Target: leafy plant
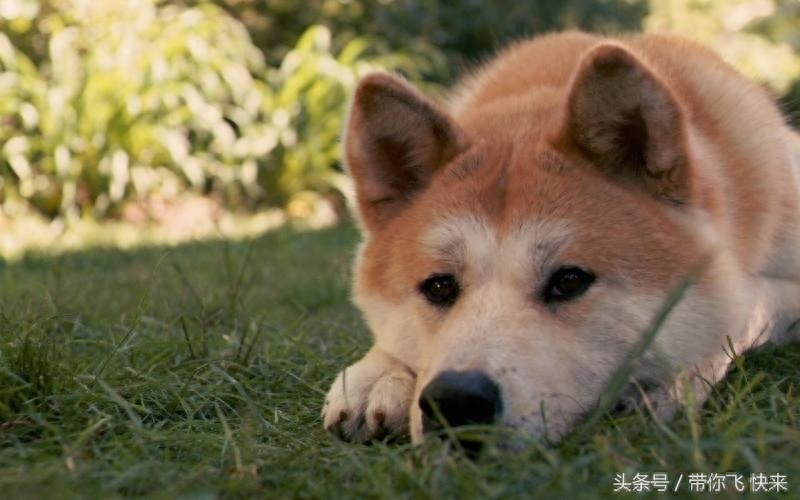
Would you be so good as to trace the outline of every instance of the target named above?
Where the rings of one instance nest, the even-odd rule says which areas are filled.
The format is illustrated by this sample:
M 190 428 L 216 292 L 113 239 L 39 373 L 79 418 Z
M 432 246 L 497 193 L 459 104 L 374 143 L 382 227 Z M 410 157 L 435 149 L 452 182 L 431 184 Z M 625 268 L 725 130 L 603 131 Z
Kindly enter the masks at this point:
M 260 53 L 253 47 L 244 28 L 213 6 L 182 9 L 145 1 L 133 3 L 120 0 L 89 2 L 64 0 L 53 13 L 37 18 L 31 27 L 48 34 L 46 57 L 39 68 L 4 35 L 0 39 L 0 61 L 3 73 L 0 94 L 3 118 L 0 136 L 4 207 L 24 202 L 49 215 L 92 209 L 95 215 L 104 215 L 128 197 L 172 196 L 183 189 L 219 192 L 230 199 L 257 191 L 255 159 L 268 154 L 275 145 L 275 127 L 263 118 L 271 103 L 272 91 L 258 76 L 266 70 Z
M 186 8 L 153 0 L 140 1 L 28 0 L 23 8 L 0 7 L 0 23 L 8 34 L 0 34 L 0 171 L 2 186 L 1 204 L 8 215 L 30 206 L 49 216 L 113 215 L 127 199 L 173 198 L 187 191 L 215 196 L 231 205 L 251 207 L 263 202 L 284 204 L 296 194 L 310 190 L 346 189 L 342 176 L 334 170 L 338 157 L 336 141 L 348 92 L 360 74 L 382 67 L 401 69 L 424 68 L 427 57 L 392 54 L 370 58 L 370 40 L 353 38 L 337 55 L 332 52 L 328 28 L 312 26 L 277 68 L 267 66 L 261 53 L 253 44 L 243 25 L 209 2 Z

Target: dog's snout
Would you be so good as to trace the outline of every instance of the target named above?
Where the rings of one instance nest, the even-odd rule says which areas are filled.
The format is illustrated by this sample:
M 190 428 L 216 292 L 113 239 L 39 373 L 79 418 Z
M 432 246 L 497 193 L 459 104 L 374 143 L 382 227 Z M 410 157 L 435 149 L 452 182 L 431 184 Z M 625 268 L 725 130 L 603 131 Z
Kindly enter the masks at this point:
M 442 419 L 451 427 L 475 424 L 493 424 L 502 411 L 502 401 L 499 387 L 490 377 L 481 371 L 473 370 L 464 372 L 448 371 L 442 372 L 437 376 L 423 389 L 419 401 L 419 406 L 423 413 L 423 427 L 426 432 L 438 428 Z

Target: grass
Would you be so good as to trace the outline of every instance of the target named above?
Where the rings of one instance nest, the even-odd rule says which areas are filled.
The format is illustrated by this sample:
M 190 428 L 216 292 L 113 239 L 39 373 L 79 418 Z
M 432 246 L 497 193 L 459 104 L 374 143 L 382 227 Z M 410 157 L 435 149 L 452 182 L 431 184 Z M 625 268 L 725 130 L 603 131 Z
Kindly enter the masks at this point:
M 736 359 L 735 367 L 702 410 L 689 412 L 666 424 L 640 413 L 620 418 L 602 417 L 589 431 L 550 448 L 532 440 L 517 454 L 491 447 L 477 460 L 468 460 L 433 438 L 418 447 L 407 443 L 360 446 L 336 442 L 322 430 L 319 414 L 323 396 L 336 372 L 366 352 L 370 336 L 348 300 L 349 265 L 357 233 L 347 224 L 333 229 L 298 233 L 284 228 L 250 241 L 190 243 L 174 248 L 92 249 L 55 256 L 42 253 L 0 266 L 0 491 L 3 498 L 103 498 L 126 497 L 175 498 L 363 498 L 598 498 L 612 496 L 615 474 L 666 472 L 673 486 L 682 473 L 683 485 L 671 497 L 701 497 L 687 490 L 689 473 L 785 474 L 791 496 L 800 488 L 800 346 L 765 349 Z M 739 495 L 730 483 L 722 498 Z M 626 497 L 666 496 L 666 494 L 617 494 Z

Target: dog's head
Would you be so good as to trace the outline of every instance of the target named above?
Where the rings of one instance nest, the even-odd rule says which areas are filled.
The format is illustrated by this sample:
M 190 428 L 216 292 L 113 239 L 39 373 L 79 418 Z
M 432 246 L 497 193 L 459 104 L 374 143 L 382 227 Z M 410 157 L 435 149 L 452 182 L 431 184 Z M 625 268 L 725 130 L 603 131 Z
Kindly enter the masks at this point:
M 697 207 L 704 195 L 692 155 L 691 134 L 682 106 L 666 84 L 632 53 L 616 44 L 602 44 L 587 53 L 564 88 L 531 89 L 530 93 L 471 104 L 452 116 L 399 79 L 381 73 L 364 78 L 355 94 L 345 137 L 346 161 L 356 186 L 358 209 L 365 237 L 356 265 L 355 300 L 364 313 L 379 346 L 417 372 L 417 388 L 410 415 L 412 436 L 419 439 L 438 411 L 452 424 L 495 422 L 557 440 L 596 404 L 603 388 L 675 287 L 690 273 L 709 244 Z M 662 382 L 720 346 L 731 320 L 728 305 L 736 300 L 717 279 L 701 279 L 674 311 L 646 355 L 634 366 L 634 377 L 645 385 Z

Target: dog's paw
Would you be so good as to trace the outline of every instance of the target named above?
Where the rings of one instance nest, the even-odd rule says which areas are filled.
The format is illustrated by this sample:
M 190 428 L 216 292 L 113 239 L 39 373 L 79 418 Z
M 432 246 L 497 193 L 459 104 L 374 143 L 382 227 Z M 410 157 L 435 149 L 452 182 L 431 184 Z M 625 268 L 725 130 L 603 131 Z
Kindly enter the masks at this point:
M 413 393 L 415 381 L 413 373 L 406 367 L 377 350 L 373 349 L 367 356 L 344 370 L 338 375 L 326 397 L 322 412 L 325 429 L 344 440 L 355 442 L 363 442 L 401 435 L 407 431 L 409 408 Z

